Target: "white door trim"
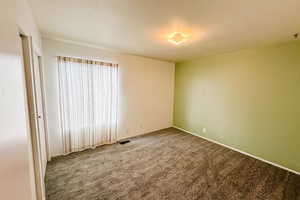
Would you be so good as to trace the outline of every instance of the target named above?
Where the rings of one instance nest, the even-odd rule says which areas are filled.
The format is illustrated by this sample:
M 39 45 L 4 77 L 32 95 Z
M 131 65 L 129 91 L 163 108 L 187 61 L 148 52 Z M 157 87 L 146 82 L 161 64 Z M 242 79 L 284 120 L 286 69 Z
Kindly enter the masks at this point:
M 26 95 L 27 101 L 28 113 L 30 132 L 30 137 L 32 149 L 32 153 L 34 170 L 34 178 L 35 184 L 36 200 L 45 200 L 45 186 L 43 174 L 41 165 L 41 161 L 39 145 L 38 134 L 38 122 L 35 97 L 34 82 L 33 59 L 32 55 L 33 57 L 32 41 L 31 37 L 21 34 L 23 55 L 24 72 L 26 88 Z

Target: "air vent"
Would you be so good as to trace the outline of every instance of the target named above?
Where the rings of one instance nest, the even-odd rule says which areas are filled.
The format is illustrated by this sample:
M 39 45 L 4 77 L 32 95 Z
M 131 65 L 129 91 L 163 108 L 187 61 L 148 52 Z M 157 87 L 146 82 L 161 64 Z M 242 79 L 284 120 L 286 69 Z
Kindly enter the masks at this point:
M 123 140 L 118 142 L 120 143 L 118 144 L 122 144 L 122 145 L 130 142 L 130 140 Z

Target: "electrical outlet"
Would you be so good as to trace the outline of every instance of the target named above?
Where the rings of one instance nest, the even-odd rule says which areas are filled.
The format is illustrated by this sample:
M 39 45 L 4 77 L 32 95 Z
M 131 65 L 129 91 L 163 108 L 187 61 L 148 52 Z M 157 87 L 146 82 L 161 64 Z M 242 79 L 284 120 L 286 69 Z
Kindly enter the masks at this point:
M 202 132 L 205 133 L 207 132 L 207 129 L 206 128 L 202 128 Z

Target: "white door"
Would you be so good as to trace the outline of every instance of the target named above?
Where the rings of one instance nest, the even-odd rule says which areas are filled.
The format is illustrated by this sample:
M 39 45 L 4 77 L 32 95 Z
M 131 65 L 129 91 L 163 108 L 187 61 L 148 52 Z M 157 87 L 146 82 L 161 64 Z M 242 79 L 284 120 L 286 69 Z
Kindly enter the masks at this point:
M 45 195 L 44 170 L 43 168 L 44 162 L 42 158 L 43 153 L 42 146 L 45 147 L 45 145 L 42 145 L 40 133 L 39 129 L 41 129 L 39 124 L 38 113 L 39 113 L 38 108 L 39 107 L 37 102 L 41 102 L 41 98 L 37 97 L 38 87 L 37 87 L 39 83 L 37 79 L 37 82 L 35 77 L 36 77 L 35 73 L 37 73 L 39 68 L 35 67 L 33 60 L 38 58 L 34 58 L 33 50 L 32 46 L 31 37 L 23 35 L 20 35 L 22 40 L 23 56 L 24 68 L 24 72 L 26 87 L 26 92 L 29 124 L 30 130 L 30 139 L 34 169 L 33 170 L 34 180 L 35 194 L 33 198 L 35 200 L 41 200 L 45 199 Z M 35 63 L 39 63 L 36 60 Z M 33 69 L 37 68 L 37 70 Z
M 41 163 L 43 172 L 43 176 L 45 176 L 45 172 L 47 163 L 47 149 L 45 125 L 44 117 L 44 110 L 42 90 L 41 71 L 40 67 L 41 67 L 39 58 L 37 54 L 33 52 L 33 67 L 35 79 L 34 77 L 34 82 L 35 88 L 34 86 L 35 91 L 36 109 L 37 113 L 36 113 L 38 121 L 38 136 L 41 158 Z

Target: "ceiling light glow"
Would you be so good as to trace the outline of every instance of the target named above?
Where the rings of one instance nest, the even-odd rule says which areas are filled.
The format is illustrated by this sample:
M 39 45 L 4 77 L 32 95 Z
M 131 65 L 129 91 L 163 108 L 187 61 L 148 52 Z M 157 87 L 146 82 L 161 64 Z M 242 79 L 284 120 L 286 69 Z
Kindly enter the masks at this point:
M 187 41 L 188 37 L 189 36 L 185 34 L 180 32 L 176 32 L 172 33 L 170 36 L 169 34 L 168 41 L 176 45 L 178 45 L 186 41 Z

